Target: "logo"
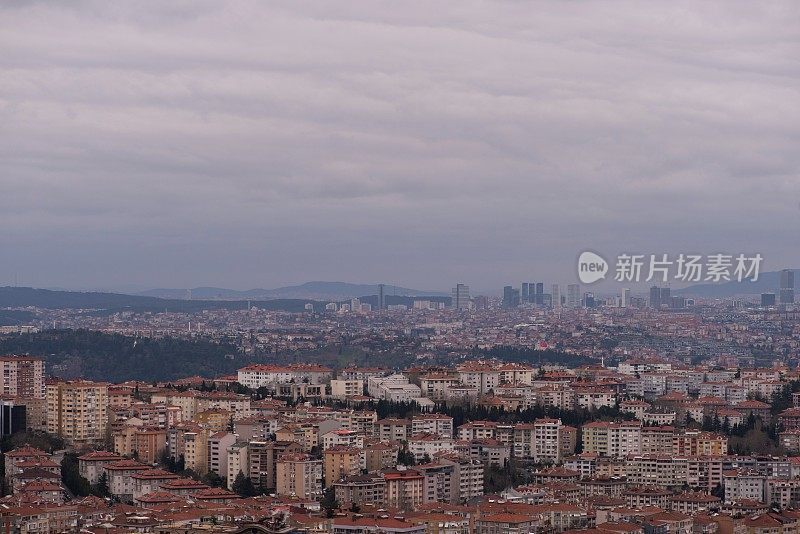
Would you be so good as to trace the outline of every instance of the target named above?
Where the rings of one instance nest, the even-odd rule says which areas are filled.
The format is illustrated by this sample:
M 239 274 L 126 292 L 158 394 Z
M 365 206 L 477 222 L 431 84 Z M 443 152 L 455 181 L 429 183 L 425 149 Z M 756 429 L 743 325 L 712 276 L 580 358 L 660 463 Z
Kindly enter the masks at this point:
M 599 280 L 604 278 L 609 269 L 608 263 L 600 256 L 594 252 L 586 251 L 580 254 L 578 261 L 578 276 L 582 284 L 591 284 Z

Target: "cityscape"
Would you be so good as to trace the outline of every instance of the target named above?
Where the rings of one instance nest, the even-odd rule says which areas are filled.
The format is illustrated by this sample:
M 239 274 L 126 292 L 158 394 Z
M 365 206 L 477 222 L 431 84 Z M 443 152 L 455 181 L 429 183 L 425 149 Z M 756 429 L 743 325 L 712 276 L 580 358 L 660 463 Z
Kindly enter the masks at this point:
M 436 2 L 361 0 L 135 0 L 131 2 L 15 0 L 0 7 L 0 534 L 800 534 L 800 301 L 796 294 L 800 216 L 800 2 L 700 2 L 445 0 Z

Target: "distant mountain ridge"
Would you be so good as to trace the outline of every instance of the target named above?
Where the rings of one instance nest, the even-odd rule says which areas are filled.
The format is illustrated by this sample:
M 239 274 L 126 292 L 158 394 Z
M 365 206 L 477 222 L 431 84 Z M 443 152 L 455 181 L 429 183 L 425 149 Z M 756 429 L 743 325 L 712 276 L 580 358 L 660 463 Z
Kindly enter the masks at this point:
M 778 293 L 780 281 L 780 271 L 760 272 L 758 280 L 754 282 L 745 280 L 741 282 L 733 281 L 721 283 L 707 284 L 698 284 L 679 289 L 674 290 L 674 293 L 682 295 L 712 298 L 716 297 L 721 298 L 733 297 L 739 295 L 755 295 L 763 293 Z M 798 269 L 792 269 L 795 273 L 795 279 L 797 282 Z
M 0 287 L 0 308 L 22 308 L 31 306 L 52 309 L 85 309 L 102 310 L 109 313 L 121 311 L 146 311 L 159 312 L 165 310 L 190 313 L 210 309 L 224 309 L 233 310 L 246 308 L 248 300 L 251 305 L 262 309 L 295 312 L 303 311 L 305 305 L 311 299 L 255 299 L 236 300 L 166 299 L 154 297 L 102 292 L 58 291 L 25 287 L 6 287 Z
M 199 287 L 188 289 L 180 289 L 160 288 L 134 293 L 139 296 L 173 299 L 239 300 L 252 299 L 299 299 L 322 300 L 340 300 L 378 294 L 378 284 L 358 284 L 339 282 L 311 281 L 303 284 L 272 289 L 257 288 L 243 291 L 214 287 Z M 448 296 L 443 292 L 419 290 L 390 285 L 385 285 L 385 292 L 387 296 L 391 295 L 412 297 L 417 296 Z

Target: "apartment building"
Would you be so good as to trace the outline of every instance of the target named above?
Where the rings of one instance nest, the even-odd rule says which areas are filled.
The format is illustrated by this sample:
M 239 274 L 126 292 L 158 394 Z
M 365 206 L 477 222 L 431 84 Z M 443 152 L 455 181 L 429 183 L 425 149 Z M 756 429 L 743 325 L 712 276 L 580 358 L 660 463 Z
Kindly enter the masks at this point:
M 332 370 L 326 367 L 312 364 L 298 364 L 283 366 L 253 364 L 237 370 L 237 381 L 245 386 L 256 389 L 260 387 L 274 387 L 279 384 L 298 383 L 323 384 L 334 375 Z
M 452 373 L 430 373 L 420 378 L 421 395 L 425 397 L 437 401 L 446 400 L 449 388 L 461 386 L 461 380 L 458 374 Z
M 331 397 L 342 399 L 349 397 L 364 395 L 364 384 L 363 380 L 357 379 L 346 380 L 342 379 L 334 379 L 330 381 L 331 393 Z
M 296 453 L 281 455 L 276 464 L 276 494 L 280 495 L 295 496 L 305 499 L 318 500 L 322 495 L 323 461 L 312 459 L 308 454 Z
M 582 440 L 584 452 L 597 454 L 603 456 L 618 457 L 641 453 L 641 438 L 642 424 L 638 422 L 593 422 L 582 426 L 583 436 Z
M 377 420 L 374 425 L 375 436 L 384 441 L 404 441 L 408 438 L 410 431 L 411 421 L 407 419 L 391 418 Z
M 227 448 L 227 472 L 225 476 L 228 488 L 232 488 L 237 476 L 241 473 L 245 476 L 249 476 L 249 444 L 245 441 L 237 441 Z
M 86 479 L 92 484 L 96 484 L 104 471 L 104 467 L 108 464 L 123 460 L 123 457 L 115 453 L 104 451 L 93 451 L 82 455 L 78 457 L 79 474 Z
M 433 458 L 436 453 L 443 452 L 450 452 L 454 450 L 454 442 L 453 438 L 432 434 L 416 434 L 408 438 L 408 449 L 414 456 L 416 461 L 419 462 L 425 457 Z
M 228 450 L 237 440 L 236 435 L 226 431 L 214 433 L 208 437 L 207 456 L 207 462 L 208 470 L 217 474 L 224 478 L 228 476 Z
M 381 475 L 355 475 L 339 480 L 334 483 L 335 498 L 346 508 L 350 503 L 383 505 L 385 501 L 386 482 Z
M 46 385 L 47 411 L 47 431 L 51 434 L 57 435 L 76 445 L 99 443 L 105 441 L 108 424 L 107 408 L 108 404 L 108 385 L 104 383 L 84 381 L 52 382 Z
M 325 450 L 323 454 L 323 466 L 324 480 L 326 487 L 331 487 L 335 482 L 344 478 L 360 474 L 365 467 L 365 457 L 362 449 L 340 446 Z
M 410 469 L 403 470 L 395 469 L 384 471 L 383 475 L 386 482 L 386 505 L 404 510 L 412 510 L 417 508 L 423 504 L 424 500 L 424 476 L 417 471 Z
M 299 443 L 291 441 L 250 441 L 248 444 L 248 461 L 249 465 L 247 475 L 248 473 L 255 487 L 260 488 L 265 491 L 276 488 L 276 483 L 277 461 L 282 455 L 286 454 L 303 452 L 302 447 Z
M 364 444 L 364 436 L 360 433 L 352 430 L 340 429 L 325 433 L 322 438 L 323 451 L 334 447 L 342 446 L 347 447 L 363 448 Z
M 449 437 L 453 437 L 453 418 L 442 414 L 433 413 L 413 416 L 411 420 L 411 434 L 417 434 L 426 433 Z
M 46 394 L 44 375 L 45 363 L 43 359 L 34 357 L 5 355 L 0 357 L 0 380 L 2 380 L 2 395 L 8 397 L 37 398 L 45 398 Z

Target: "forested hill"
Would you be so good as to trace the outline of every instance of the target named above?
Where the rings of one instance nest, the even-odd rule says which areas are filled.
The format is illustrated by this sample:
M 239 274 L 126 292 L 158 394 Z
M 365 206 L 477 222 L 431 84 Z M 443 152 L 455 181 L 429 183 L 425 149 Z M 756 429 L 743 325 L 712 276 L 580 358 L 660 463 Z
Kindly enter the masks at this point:
M 51 309 L 92 309 L 110 312 L 125 311 L 148 311 L 157 312 L 165 310 L 188 313 L 216 309 L 245 309 L 248 303 L 262 309 L 301 312 L 308 300 L 294 299 L 285 299 L 242 301 L 164 299 L 155 297 L 98 292 L 59 291 L 22 287 L 7 287 L 0 287 L 0 308 L 16 308 L 32 306 Z M 325 304 L 317 302 L 319 310 Z
M 221 344 L 203 340 L 186 340 L 171 338 L 152 339 L 148 338 L 137 338 L 86 330 L 49 330 L 44 332 L 0 337 L 0 354 L 28 354 L 45 357 L 48 373 L 65 378 L 81 377 L 93 380 L 117 382 L 129 380 L 171 380 L 196 375 L 212 378 L 220 375 L 231 374 L 248 362 L 233 345 Z
M 88 330 L 46 330 L 38 333 L 0 335 L 0 354 L 28 354 L 45 358 L 48 373 L 63 378 L 83 378 L 100 381 L 119 382 L 128 380 L 167 381 L 197 375 L 209 378 L 233 374 L 240 368 L 252 362 L 285 364 L 301 362 L 317 363 L 335 368 L 351 365 L 373 365 L 379 360 L 382 364 L 389 360 L 401 368 L 414 364 L 414 358 L 403 352 L 370 354 L 353 347 L 325 347 L 314 351 L 256 356 L 244 355 L 234 345 L 201 339 L 155 338 L 133 337 Z M 540 351 L 514 347 L 496 347 L 488 350 L 477 351 L 472 356 L 538 365 L 549 363 L 573 367 L 595 363 L 591 358 L 550 350 Z M 442 360 L 444 365 L 454 360 Z

